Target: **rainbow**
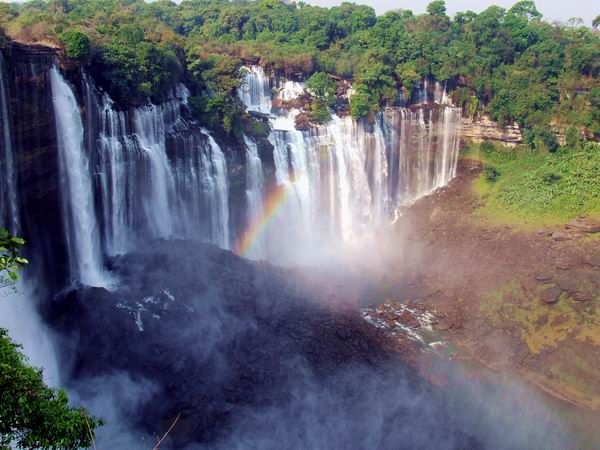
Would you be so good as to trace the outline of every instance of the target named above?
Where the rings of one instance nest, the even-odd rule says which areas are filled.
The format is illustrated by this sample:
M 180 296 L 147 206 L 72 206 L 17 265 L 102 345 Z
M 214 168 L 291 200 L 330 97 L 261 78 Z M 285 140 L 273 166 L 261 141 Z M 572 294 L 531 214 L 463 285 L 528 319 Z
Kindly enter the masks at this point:
M 243 257 L 247 256 L 252 249 L 256 244 L 259 238 L 277 214 L 280 209 L 284 206 L 288 198 L 288 189 L 283 185 L 277 185 L 265 197 L 263 201 L 263 207 L 261 213 L 251 220 L 246 229 L 241 235 L 234 248 L 236 254 Z

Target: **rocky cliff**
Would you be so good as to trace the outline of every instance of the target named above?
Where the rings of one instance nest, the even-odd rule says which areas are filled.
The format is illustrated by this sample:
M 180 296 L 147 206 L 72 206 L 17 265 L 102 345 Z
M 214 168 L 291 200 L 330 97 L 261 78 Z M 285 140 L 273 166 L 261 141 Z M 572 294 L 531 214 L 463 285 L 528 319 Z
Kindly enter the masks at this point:
M 491 141 L 500 142 L 508 146 L 514 146 L 522 143 L 522 135 L 519 126 L 516 124 L 502 127 L 497 123 L 493 121 L 485 114 L 476 118 L 463 117 L 462 124 L 462 129 L 461 136 L 464 143 L 471 141 L 477 143 L 485 141 Z

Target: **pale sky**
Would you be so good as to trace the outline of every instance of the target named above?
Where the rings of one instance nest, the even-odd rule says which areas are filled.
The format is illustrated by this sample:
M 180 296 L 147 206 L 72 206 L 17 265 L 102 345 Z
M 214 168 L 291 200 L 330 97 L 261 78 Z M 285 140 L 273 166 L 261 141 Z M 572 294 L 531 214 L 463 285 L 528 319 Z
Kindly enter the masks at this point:
M 584 19 L 585 23 L 590 26 L 594 18 L 600 15 L 600 1 L 596 0 L 535 0 L 537 7 L 548 21 L 559 20 L 565 23 L 569 18 L 578 17 Z M 416 13 L 423 13 L 430 0 L 346 0 L 354 3 L 370 5 L 380 14 L 392 9 L 409 9 Z M 469 10 L 480 12 L 492 4 L 508 8 L 519 0 L 445 0 L 449 15 L 453 16 L 458 11 L 465 11 Z M 322 6 L 332 6 L 341 4 L 343 0 L 303 0 L 307 3 Z M 0 0 L 1 3 L 11 1 L 21 2 L 25 0 Z M 174 0 L 178 3 L 182 0 Z
M 573 17 L 581 17 L 587 25 L 591 25 L 592 20 L 600 14 L 600 0 L 570 0 L 566 1 L 554 0 L 535 0 L 536 5 L 547 21 L 559 20 L 564 22 Z M 424 13 L 429 0 L 353 0 L 354 3 L 370 5 L 380 14 L 388 10 L 400 8 L 409 9 L 416 13 Z M 471 10 L 479 13 L 491 5 L 496 5 L 508 8 L 518 1 L 516 0 L 446 0 L 448 14 L 452 16 L 458 11 Z M 340 4 L 342 0 L 303 0 L 310 4 L 324 6 L 332 6 Z

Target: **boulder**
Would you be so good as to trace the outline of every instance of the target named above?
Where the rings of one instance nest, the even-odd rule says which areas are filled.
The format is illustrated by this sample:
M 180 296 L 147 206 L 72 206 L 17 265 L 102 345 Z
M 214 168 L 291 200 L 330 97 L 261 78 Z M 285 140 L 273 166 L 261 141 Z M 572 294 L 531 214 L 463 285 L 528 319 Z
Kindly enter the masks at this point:
M 580 258 L 573 256 L 566 256 L 560 258 L 555 261 L 555 268 L 559 270 L 568 270 L 578 266 L 583 262 Z
M 556 242 L 562 242 L 572 240 L 574 236 L 573 235 L 572 233 L 564 232 L 553 232 L 551 236 L 552 240 Z
M 600 221 L 588 218 L 577 218 L 571 222 L 566 225 L 567 229 L 579 231 L 586 233 L 600 233 Z
M 548 318 L 549 318 L 548 314 L 544 314 L 538 318 L 536 322 L 537 325 L 541 327 L 546 325 L 548 322 Z
M 539 297 L 542 302 L 549 304 L 554 304 L 558 302 L 560 297 L 563 292 L 559 287 L 553 286 L 543 290 L 540 294 Z

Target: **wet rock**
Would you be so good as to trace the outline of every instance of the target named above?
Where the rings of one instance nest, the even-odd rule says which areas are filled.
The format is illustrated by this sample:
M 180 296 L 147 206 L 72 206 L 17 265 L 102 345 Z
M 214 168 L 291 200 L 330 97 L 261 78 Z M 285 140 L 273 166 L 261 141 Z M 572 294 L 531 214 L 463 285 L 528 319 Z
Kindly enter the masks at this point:
M 549 304 L 553 304 L 557 303 L 563 291 L 558 287 L 554 286 L 545 289 L 541 292 L 539 297 L 542 302 Z
M 586 233 L 600 233 L 600 222 L 589 218 L 578 218 L 566 225 L 567 230 L 568 229 L 579 231 Z

